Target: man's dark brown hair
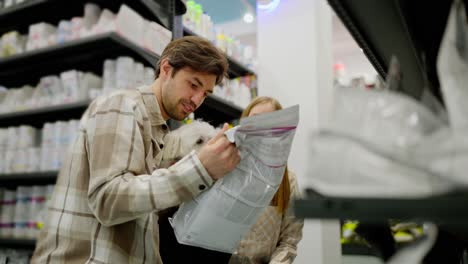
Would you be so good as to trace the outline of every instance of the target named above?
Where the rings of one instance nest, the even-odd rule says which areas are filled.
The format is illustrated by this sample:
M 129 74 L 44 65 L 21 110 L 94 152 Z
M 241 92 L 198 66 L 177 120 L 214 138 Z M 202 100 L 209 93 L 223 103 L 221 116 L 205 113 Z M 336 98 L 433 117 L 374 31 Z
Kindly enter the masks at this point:
M 173 41 L 165 48 L 155 68 L 156 78 L 158 78 L 160 73 L 160 65 L 162 60 L 167 58 L 169 63 L 174 69 L 172 76 L 174 76 L 181 68 L 188 67 L 197 72 L 207 73 L 216 75 L 216 84 L 222 83 L 223 78 L 227 75 L 228 63 L 226 57 L 222 52 L 206 39 L 194 36 L 187 36 Z

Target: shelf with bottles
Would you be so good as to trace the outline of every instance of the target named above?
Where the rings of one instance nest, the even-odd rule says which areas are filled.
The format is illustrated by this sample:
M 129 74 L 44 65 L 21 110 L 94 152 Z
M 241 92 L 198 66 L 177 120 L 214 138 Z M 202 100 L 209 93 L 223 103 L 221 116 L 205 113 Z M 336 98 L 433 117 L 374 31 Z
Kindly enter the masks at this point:
M 36 244 L 36 240 L 32 239 L 8 239 L 0 238 L 0 248 L 19 248 L 30 249 L 34 249 Z
M 220 26 L 216 27 L 211 20 L 211 17 L 203 11 L 203 7 L 198 2 L 191 0 L 186 1 L 187 11 L 183 16 L 184 35 L 197 35 L 206 38 L 216 45 L 220 49 L 225 52 L 228 57 L 230 67 L 230 71 L 229 73 L 231 77 L 235 77 L 255 74 L 254 70 L 255 64 L 254 48 L 241 42 L 228 34 L 226 34 Z
M 36 172 L 14 173 L 4 174 L 0 174 L 0 187 L 12 188 L 13 187 L 23 185 L 44 185 L 55 184 L 58 175 L 58 171 L 40 171 Z
M 36 83 L 41 77 L 56 73 L 57 74 L 66 70 L 74 69 L 93 72 L 99 74 L 102 70 L 102 66 L 105 59 L 121 56 L 127 56 L 140 60 L 147 66 L 152 66 L 160 56 L 141 48 L 115 33 L 106 33 L 77 40 L 62 44 L 36 50 L 16 55 L 6 58 L 0 59 L 0 78 L 2 81 L 2 85 L 10 87 L 20 85 L 24 83 Z
M 23 125 L 18 127 L 10 127 L 0 129 L 0 154 L 3 158 L 0 162 L 0 186 L 19 183 L 27 179 L 43 181 L 51 180 L 54 184 L 54 179 L 57 175 L 57 171 L 61 168 L 63 160 L 67 153 L 69 146 L 73 141 L 78 133 L 79 127 L 79 120 L 70 120 L 68 121 L 48 122 L 40 129 L 30 126 Z
M 313 190 L 308 190 L 308 196 L 303 199 L 295 201 L 294 209 L 296 216 L 304 218 L 327 219 L 354 219 L 366 222 L 382 222 L 391 219 L 396 219 L 410 222 L 414 221 L 418 222 L 429 221 L 438 224 L 442 224 L 465 225 L 468 220 L 468 210 L 466 210 L 468 199 L 468 190 L 460 190 L 445 194 L 428 197 L 416 198 L 372 198 L 368 197 L 364 198 L 350 197 L 331 197 L 317 196 Z
M 70 18 L 83 16 L 83 7 L 86 3 L 91 2 L 100 6 L 113 12 L 117 12 L 121 5 L 125 4 L 137 12 L 143 17 L 148 20 L 157 22 L 168 28 L 169 15 L 168 6 L 168 1 L 140 0 L 92 0 L 94 1 L 80 0 L 65 1 L 59 0 L 26 0 L 13 5 L 9 5 L 5 7 L 2 3 L 10 2 L 13 3 L 21 1 L 4 0 L 0 2 L 0 35 L 9 31 L 16 30 L 22 33 L 26 33 L 30 25 L 35 23 L 44 22 L 52 24 L 58 24 L 61 20 Z M 182 14 L 185 9 L 183 3 L 179 0 L 175 0 L 178 14 Z
M 236 59 L 228 55 L 227 57 L 229 64 L 229 69 L 228 73 L 231 78 L 243 76 L 248 75 L 255 75 L 256 73 L 251 69 L 245 66 L 240 62 Z M 184 36 L 196 36 L 199 35 L 195 33 L 188 28 L 184 27 Z
M 47 205 L 50 200 L 54 189 L 54 185 L 47 185 L 19 186 L 15 188 L 0 188 L 0 198 L 1 202 L 0 209 L 0 248 L 3 245 L 15 248 L 22 247 L 34 247 L 35 241 L 44 225 L 44 220 L 46 215 Z

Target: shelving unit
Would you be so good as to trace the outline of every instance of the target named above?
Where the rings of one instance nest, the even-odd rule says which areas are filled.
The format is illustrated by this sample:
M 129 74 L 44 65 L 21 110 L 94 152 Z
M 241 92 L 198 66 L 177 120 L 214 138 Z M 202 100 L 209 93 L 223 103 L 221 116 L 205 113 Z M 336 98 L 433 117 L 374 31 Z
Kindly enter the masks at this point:
M 0 239 L 0 248 L 11 248 L 26 249 L 33 250 L 35 246 L 36 242 L 35 240 L 23 239 Z
M 340 197 L 322 197 L 312 196 L 295 202 L 294 210 L 298 217 L 309 218 L 338 219 L 344 220 L 351 219 L 367 222 L 372 222 L 381 223 L 391 219 L 395 219 L 413 221 L 419 222 L 428 221 L 440 224 L 459 225 L 465 225 L 468 221 L 468 210 L 466 210 L 468 199 L 468 191 L 461 191 L 441 196 L 436 196 L 424 198 L 362 198 Z
M 0 34 L 13 30 L 16 30 L 22 33 L 27 33 L 29 25 L 40 22 L 45 22 L 57 25 L 61 19 L 68 19 L 77 16 L 82 16 L 84 4 L 90 2 L 97 4 L 102 8 L 107 8 L 116 14 L 121 4 L 125 4 L 136 11 L 141 15 L 147 19 L 155 21 L 169 29 L 169 20 L 170 12 L 168 11 L 168 1 L 140 0 L 95 0 L 91 1 L 81 0 L 70 0 L 66 1 L 58 0 L 29 0 L 19 4 L 10 7 L 0 9 Z M 184 10 L 179 2 L 176 11 L 181 14 Z M 180 2 L 180 0 L 175 1 Z
M 243 65 L 235 59 L 228 56 L 227 56 L 229 64 L 229 72 L 228 72 L 231 78 L 248 75 L 255 75 L 255 72 Z M 189 29 L 184 27 L 184 36 L 195 36 L 198 35 Z
M 0 187 L 13 188 L 22 185 L 44 185 L 55 184 L 58 175 L 58 171 L 46 171 L 44 172 L 18 173 L 6 174 L 0 174 Z
M 0 59 L 0 80 L 2 80 L 2 85 L 9 87 L 23 85 L 27 83 L 34 84 L 38 82 L 41 77 L 52 74 L 58 74 L 63 71 L 73 69 L 88 71 L 101 75 L 104 60 L 109 58 L 113 59 L 119 56 L 129 56 L 143 62 L 146 66 L 153 67 L 159 58 L 159 55 L 145 49 L 121 36 L 116 33 L 106 33 L 101 35 L 92 36 L 44 48 L 31 51 Z
M 7 87 L 19 87 L 26 84 L 33 85 L 37 84 L 42 76 L 57 75 L 64 71 L 74 69 L 102 75 L 103 62 L 107 59 L 114 59 L 120 56 L 129 56 L 149 67 L 154 67 L 160 56 L 136 44 L 115 32 L 111 32 L 79 39 L 31 51 L 0 59 L 0 84 Z M 18 31 L 22 34 L 27 34 L 29 25 L 40 22 L 45 22 L 57 25 L 60 20 L 83 15 L 83 8 L 85 3 L 90 2 L 83 0 L 30 0 L 23 3 L 6 8 L 0 9 L 0 35 L 13 30 Z M 62 120 L 79 119 L 91 101 L 85 100 L 68 104 L 47 106 L 39 108 L 0 114 L 0 128 L 23 125 L 31 125 L 38 128 L 42 127 L 44 123 Z M 95 0 L 91 2 L 117 13 L 122 3 L 127 5 L 148 20 L 155 21 L 170 29 L 177 22 L 172 15 L 185 13 L 185 7 L 180 0 L 167 1 L 153 0 Z M 216 125 L 239 118 L 242 111 L 241 108 L 214 95 L 210 95 L 205 102 L 195 113 L 196 117 L 209 121 Z M 46 172 L 0 174 L 0 187 L 13 189 L 20 185 L 40 185 L 55 184 L 59 171 L 48 171 Z M 0 239 L 0 248 L 12 248 L 35 249 L 35 240 Z M 252 73 L 234 61 L 230 59 L 230 77 L 236 77 Z M 170 10 L 174 3 L 176 10 Z
M 91 101 L 88 100 L 84 101 L 60 105 L 51 106 L 28 110 L 14 112 L 10 113 L 0 114 L 0 127 L 4 127 L 24 125 L 31 125 L 35 127 L 40 127 L 43 123 L 48 122 L 52 122 L 60 120 L 79 119 Z

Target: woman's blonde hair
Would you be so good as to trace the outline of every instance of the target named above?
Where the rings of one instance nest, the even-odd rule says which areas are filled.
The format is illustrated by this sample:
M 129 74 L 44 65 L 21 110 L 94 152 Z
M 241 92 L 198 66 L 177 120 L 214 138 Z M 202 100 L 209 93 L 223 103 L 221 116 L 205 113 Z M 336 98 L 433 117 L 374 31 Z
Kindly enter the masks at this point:
M 278 190 L 272 200 L 272 205 L 277 207 L 278 212 L 284 215 L 288 207 L 290 198 L 291 190 L 289 181 L 288 170 L 287 165 L 280 185 Z M 281 104 L 275 99 L 270 97 L 262 96 L 256 98 L 246 107 L 242 113 L 241 118 L 248 117 L 251 111 L 255 106 L 263 104 L 271 104 L 275 110 L 281 110 L 282 108 Z

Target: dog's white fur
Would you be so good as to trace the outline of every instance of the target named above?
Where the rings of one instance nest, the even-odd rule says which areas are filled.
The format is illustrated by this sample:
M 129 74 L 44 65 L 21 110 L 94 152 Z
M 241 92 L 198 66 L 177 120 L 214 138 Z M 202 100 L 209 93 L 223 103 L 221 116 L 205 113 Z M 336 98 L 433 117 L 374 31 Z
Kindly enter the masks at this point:
M 164 138 L 165 146 L 162 150 L 162 156 L 160 166 L 162 168 L 166 168 L 173 164 L 188 154 L 193 150 L 197 151 L 211 139 L 215 136 L 219 129 L 216 129 L 208 123 L 203 121 L 196 120 L 188 124 L 184 125 L 179 128 L 168 133 Z

